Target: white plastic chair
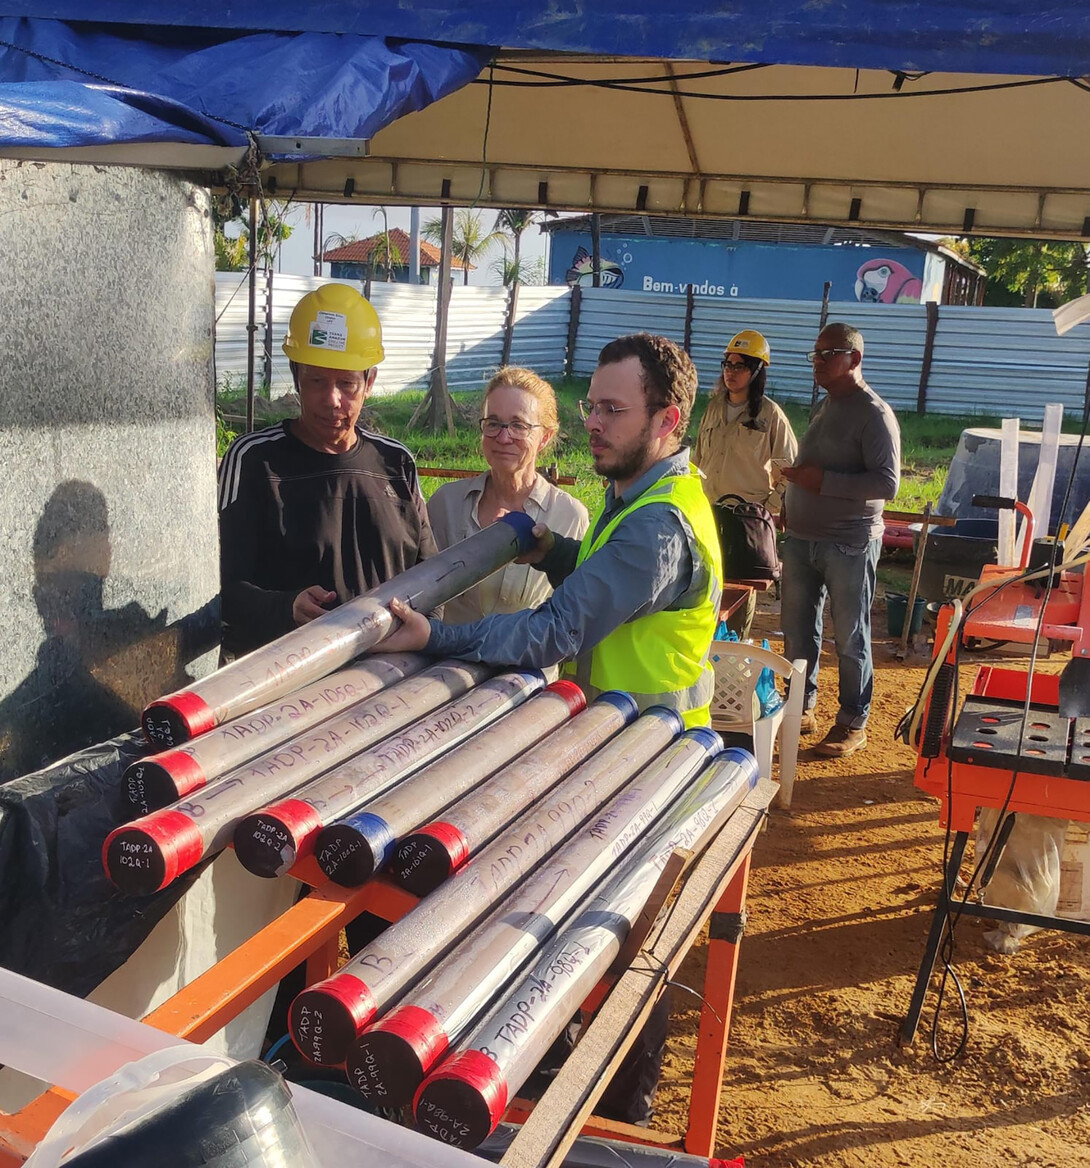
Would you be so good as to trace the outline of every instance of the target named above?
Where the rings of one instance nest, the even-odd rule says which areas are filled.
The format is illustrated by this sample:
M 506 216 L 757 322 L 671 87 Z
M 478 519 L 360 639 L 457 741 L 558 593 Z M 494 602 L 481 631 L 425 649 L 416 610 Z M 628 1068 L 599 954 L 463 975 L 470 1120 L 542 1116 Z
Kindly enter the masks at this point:
M 715 676 L 715 687 L 711 707 L 711 725 L 714 730 L 751 734 L 760 775 L 771 780 L 773 750 L 778 735 L 779 739 L 779 765 L 780 801 L 785 808 L 790 806 L 798 752 L 804 693 L 806 663 L 802 658 L 791 662 L 771 651 L 758 646 L 732 641 L 712 641 L 709 657 Z M 790 694 L 786 702 L 771 714 L 762 717 L 755 689 L 761 670 L 767 666 L 778 676 L 790 679 Z

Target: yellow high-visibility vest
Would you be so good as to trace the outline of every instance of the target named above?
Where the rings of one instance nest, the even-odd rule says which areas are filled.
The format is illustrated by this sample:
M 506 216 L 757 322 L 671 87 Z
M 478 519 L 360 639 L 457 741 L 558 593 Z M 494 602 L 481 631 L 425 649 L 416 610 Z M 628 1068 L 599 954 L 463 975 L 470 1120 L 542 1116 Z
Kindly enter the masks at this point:
M 577 556 L 577 567 L 604 545 L 618 525 L 637 508 L 654 505 L 672 505 L 684 516 L 694 536 L 701 561 L 705 568 L 706 582 L 698 602 L 691 608 L 655 612 L 624 623 L 565 667 L 565 675 L 576 679 L 590 698 L 603 690 L 618 689 L 631 693 L 641 710 L 653 705 L 665 705 L 678 711 L 686 727 L 708 725 L 715 678 L 707 657 L 718 619 L 722 574 L 720 546 L 712 509 L 701 487 L 699 473 L 691 464 L 687 474 L 663 477 L 617 515 L 592 539 L 601 510 L 584 536 Z

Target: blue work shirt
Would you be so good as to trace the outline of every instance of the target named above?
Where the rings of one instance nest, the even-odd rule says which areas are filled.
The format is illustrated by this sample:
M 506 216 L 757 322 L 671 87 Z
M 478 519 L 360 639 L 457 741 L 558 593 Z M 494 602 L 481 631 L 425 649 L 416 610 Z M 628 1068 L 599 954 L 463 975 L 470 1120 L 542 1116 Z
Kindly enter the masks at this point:
M 494 614 L 468 624 L 448 625 L 433 618 L 426 651 L 441 656 L 528 668 L 543 668 L 569 660 L 597 644 L 622 623 L 665 609 L 692 607 L 701 595 L 708 579 L 689 524 L 673 505 L 641 507 L 623 520 L 602 547 L 576 568 L 580 541 L 556 536 L 553 548 L 538 567 L 545 572 L 556 590 L 542 606 L 509 614 Z M 689 466 L 689 449 L 684 448 L 654 464 L 621 495 L 615 495 L 612 484 L 606 489 L 604 510 L 592 529 L 594 538 L 614 517 L 663 477 L 686 474 Z

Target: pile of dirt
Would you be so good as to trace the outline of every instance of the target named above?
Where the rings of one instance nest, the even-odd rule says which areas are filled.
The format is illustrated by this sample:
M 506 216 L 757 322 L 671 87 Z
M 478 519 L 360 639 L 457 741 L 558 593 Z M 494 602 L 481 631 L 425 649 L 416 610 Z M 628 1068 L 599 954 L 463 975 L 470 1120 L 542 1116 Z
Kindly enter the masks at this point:
M 719 1154 L 744 1156 L 751 1168 L 913 1165 L 989 1168 L 1005 1165 L 1090 1165 L 1090 948 L 1084 938 L 1060 932 L 1037 932 L 1011 957 L 992 952 L 981 939 L 989 925 L 964 919 L 957 928 L 955 962 L 969 1002 L 969 1036 L 965 1055 L 944 1065 L 928 1049 L 936 994 L 932 983 L 914 1046 L 902 1050 L 897 1040 L 923 950 L 940 879 L 943 833 L 937 825 L 937 804 L 912 786 L 913 752 L 892 740 L 893 727 L 918 690 L 924 670 L 894 661 L 891 641 L 875 638 L 876 690 L 866 751 L 836 762 L 802 751 L 791 811 L 776 808 L 755 848 L 719 1127 Z M 673 1020 L 654 1126 L 683 1132 L 699 1003 L 675 991 Z M 818 705 L 819 735 L 835 715 L 835 658 L 826 651 Z M 939 1030 L 940 1051 L 956 1047 L 959 1021 L 954 998 L 949 994 Z M 678 979 L 698 989 L 703 977 L 703 946 L 696 946 Z M 775 614 L 759 612 L 757 630 L 777 648 Z M 875 611 L 875 632 L 884 631 L 884 613 Z

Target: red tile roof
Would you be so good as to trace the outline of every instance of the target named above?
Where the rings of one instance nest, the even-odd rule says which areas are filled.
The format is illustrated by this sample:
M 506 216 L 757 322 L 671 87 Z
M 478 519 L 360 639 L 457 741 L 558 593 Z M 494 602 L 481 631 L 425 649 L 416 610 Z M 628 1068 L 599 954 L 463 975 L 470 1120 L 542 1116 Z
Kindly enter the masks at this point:
M 351 242 L 323 253 L 323 262 L 370 263 L 372 254 L 382 238 L 381 232 L 368 238 Z M 410 254 L 411 243 L 408 234 L 400 228 L 394 228 L 389 231 L 391 244 L 401 258 L 402 265 L 407 266 Z M 420 268 L 438 267 L 440 258 L 439 249 L 422 239 L 420 243 Z M 451 265 L 453 269 L 462 270 L 464 266 L 459 258 L 452 256 Z M 472 271 L 473 265 L 469 265 Z

